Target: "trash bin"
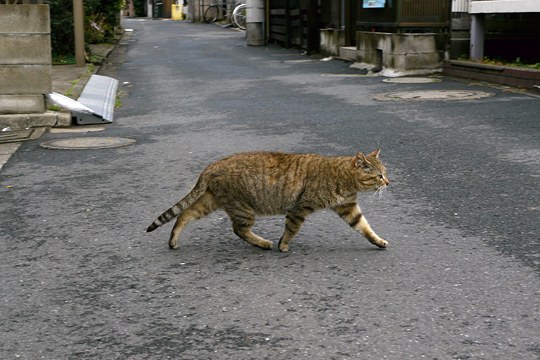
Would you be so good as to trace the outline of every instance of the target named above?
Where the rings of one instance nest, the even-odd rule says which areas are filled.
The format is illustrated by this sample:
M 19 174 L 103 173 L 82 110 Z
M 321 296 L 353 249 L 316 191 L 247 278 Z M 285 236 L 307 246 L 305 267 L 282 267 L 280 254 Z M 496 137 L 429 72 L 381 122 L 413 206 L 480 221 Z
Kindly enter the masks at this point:
M 184 19 L 183 14 L 183 5 L 177 5 L 173 4 L 172 7 L 172 13 L 171 11 L 172 16 L 172 20 L 182 20 Z
M 160 1 L 156 1 L 154 2 L 153 11 L 153 18 L 162 18 L 163 14 L 163 3 Z

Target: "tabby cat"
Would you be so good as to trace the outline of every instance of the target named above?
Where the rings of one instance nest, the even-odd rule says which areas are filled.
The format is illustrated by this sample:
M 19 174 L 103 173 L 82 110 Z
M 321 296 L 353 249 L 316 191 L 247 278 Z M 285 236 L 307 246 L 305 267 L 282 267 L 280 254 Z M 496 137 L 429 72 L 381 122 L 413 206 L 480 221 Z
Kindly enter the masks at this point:
M 232 220 L 232 226 L 236 235 L 253 245 L 265 249 L 272 249 L 273 243 L 256 235 L 251 231 L 256 215 L 269 215 L 286 214 L 285 229 L 278 246 L 280 251 L 285 252 L 289 250 L 289 242 L 296 235 L 307 216 L 317 210 L 331 208 L 353 228 L 361 232 L 372 243 L 381 248 L 387 247 L 388 242 L 380 237 L 372 230 L 357 204 L 357 191 L 379 191 L 385 188 L 389 183 L 384 165 L 379 160 L 380 148 L 367 155 L 358 152 L 355 156 L 343 157 L 326 157 L 315 154 L 292 154 L 273 152 L 252 152 L 236 154 L 215 162 L 206 167 L 200 175 L 197 183 L 190 193 L 158 217 L 145 231 L 150 232 L 178 216 L 170 236 L 169 245 L 172 250 L 177 248 L 180 233 L 189 222 L 203 217 L 222 207 Z

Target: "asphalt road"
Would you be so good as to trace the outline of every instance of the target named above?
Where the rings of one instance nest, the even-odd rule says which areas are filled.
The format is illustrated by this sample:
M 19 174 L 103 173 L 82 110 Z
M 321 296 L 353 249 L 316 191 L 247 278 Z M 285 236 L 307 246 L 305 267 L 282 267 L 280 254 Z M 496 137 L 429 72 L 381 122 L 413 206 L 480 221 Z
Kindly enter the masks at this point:
M 539 241 L 540 99 L 526 94 L 449 79 L 427 84 L 389 84 L 378 76 L 362 76 L 346 62 L 305 56 L 296 50 L 276 47 L 246 47 L 242 32 L 216 26 L 181 22 L 128 20 L 124 26 L 135 30 L 125 36 L 102 73 L 116 76 L 121 81 L 122 107 L 115 112 L 115 122 L 102 133 L 45 135 L 41 140 L 24 143 L 0 172 L 0 318 L 0 359 L 516 359 L 540 359 L 540 246 Z M 256 249 L 235 236 L 223 211 L 187 227 L 177 251 L 167 249 L 170 224 L 148 235 L 144 231 L 154 218 L 188 192 L 205 165 L 230 153 L 254 149 L 341 154 L 370 151 L 380 146 L 392 184 L 382 197 L 362 194 L 359 201 L 373 228 L 391 243 L 386 250 L 377 250 L 330 211 L 310 216 L 287 254 Z M 74 151 L 41 149 L 39 142 L 77 136 L 116 136 L 137 139 L 137 145 L 114 149 Z M 390 91 L 455 90 L 490 92 L 489 98 L 454 101 L 377 101 L 373 97 Z M 284 226 L 282 217 L 260 218 L 256 227 L 258 234 L 277 242 Z

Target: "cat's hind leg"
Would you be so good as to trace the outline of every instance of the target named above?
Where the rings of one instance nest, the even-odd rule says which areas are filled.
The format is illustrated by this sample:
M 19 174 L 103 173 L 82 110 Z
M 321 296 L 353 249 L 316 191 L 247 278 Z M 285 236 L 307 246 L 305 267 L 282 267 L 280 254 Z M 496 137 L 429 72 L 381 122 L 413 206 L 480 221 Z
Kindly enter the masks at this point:
M 171 232 L 169 243 L 169 247 L 172 249 L 178 249 L 178 240 L 181 232 L 188 223 L 206 216 L 220 207 L 211 192 L 207 191 L 190 206 L 183 211 L 178 217 Z
M 357 201 L 350 201 L 334 207 L 332 210 L 336 212 L 340 217 L 354 229 L 360 232 L 373 244 L 381 248 L 385 248 L 388 246 L 388 242 L 376 234 L 372 229 L 366 219 L 363 215 L 360 208 L 356 202 Z
M 267 250 L 272 249 L 273 243 L 253 233 L 251 229 L 255 222 L 255 214 L 253 210 L 245 207 L 238 207 L 229 207 L 229 209 L 225 208 L 225 210 L 231 219 L 234 233 L 241 238 L 254 246 Z

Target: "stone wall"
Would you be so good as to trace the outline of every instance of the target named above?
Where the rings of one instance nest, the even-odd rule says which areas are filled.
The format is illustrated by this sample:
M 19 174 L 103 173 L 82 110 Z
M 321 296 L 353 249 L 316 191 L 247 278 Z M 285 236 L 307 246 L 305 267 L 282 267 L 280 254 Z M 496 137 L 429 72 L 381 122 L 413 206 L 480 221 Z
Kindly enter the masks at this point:
M 51 93 L 51 55 L 49 9 L 48 5 L 0 5 L 0 47 L 1 51 L 0 62 L 0 114 L 29 113 L 43 113 L 45 109 L 45 101 L 44 94 Z

